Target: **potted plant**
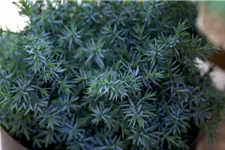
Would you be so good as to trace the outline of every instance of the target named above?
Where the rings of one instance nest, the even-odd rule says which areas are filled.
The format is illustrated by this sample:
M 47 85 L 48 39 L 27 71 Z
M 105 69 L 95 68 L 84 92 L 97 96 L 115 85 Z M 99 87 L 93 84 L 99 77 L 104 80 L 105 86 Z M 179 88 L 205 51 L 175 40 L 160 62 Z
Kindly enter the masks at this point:
M 213 87 L 208 74 L 201 75 L 196 65 L 195 58 L 203 59 L 214 52 L 214 48 L 206 42 L 196 33 L 194 25 L 196 13 L 195 4 L 188 2 L 165 2 L 161 1 L 145 2 L 124 2 L 120 1 L 110 2 L 84 2 L 80 5 L 73 1 L 48 3 L 39 0 L 33 4 L 26 1 L 21 1 L 17 4 L 21 9 L 21 14 L 29 16 L 30 22 L 24 31 L 15 34 L 11 33 L 2 34 L 2 42 L 0 62 L 0 124 L 10 135 L 30 149 L 58 149 L 79 150 L 96 149 L 101 150 L 114 149 L 119 150 L 156 149 L 160 150 L 165 149 L 188 149 L 196 139 L 199 128 L 203 127 L 212 115 L 219 114 L 223 108 L 223 95 Z M 8 36 L 13 38 L 7 40 Z

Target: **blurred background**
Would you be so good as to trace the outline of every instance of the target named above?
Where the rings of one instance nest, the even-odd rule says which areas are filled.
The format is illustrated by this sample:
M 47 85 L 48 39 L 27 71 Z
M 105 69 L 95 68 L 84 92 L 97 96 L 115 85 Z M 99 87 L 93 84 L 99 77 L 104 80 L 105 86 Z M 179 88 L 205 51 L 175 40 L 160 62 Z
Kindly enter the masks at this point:
M 25 17 L 19 16 L 18 12 L 18 8 L 13 4 L 12 3 L 13 1 L 16 2 L 20 0 L 0 0 L 0 26 L 4 29 L 8 28 L 9 29 L 15 32 L 23 29 L 26 24 L 27 18 Z

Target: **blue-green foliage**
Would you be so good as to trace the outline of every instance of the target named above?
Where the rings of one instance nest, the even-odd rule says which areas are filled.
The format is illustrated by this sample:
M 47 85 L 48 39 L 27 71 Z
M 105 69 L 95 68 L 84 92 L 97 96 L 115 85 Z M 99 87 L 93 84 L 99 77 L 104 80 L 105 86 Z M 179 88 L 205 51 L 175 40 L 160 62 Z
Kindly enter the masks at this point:
M 44 1 L 38 1 L 34 4 L 30 4 L 24 0 L 17 4 L 21 9 L 21 14 L 27 15 L 30 19 L 29 24 L 24 31 L 16 34 L 9 33 L 1 35 L 0 77 L 0 123 L 10 134 L 19 139 L 31 142 L 33 147 L 42 149 L 46 148 L 60 150 L 64 149 L 73 150 L 158 150 L 169 149 L 174 150 L 188 148 L 187 142 L 189 130 L 192 124 L 199 127 L 203 126 L 212 114 L 218 113 L 222 108 L 220 95 L 215 94 L 211 81 L 207 74 L 201 77 L 195 62 L 196 57 L 204 58 L 213 52 L 212 47 L 202 41 L 195 31 L 194 23 L 196 11 L 194 3 L 186 2 L 164 2 L 160 1 L 154 2 L 102 2 L 98 4 L 94 2 L 85 2 L 79 6 L 76 2 L 70 1 L 61 3 L 56 1 L 54 6 L 50 2 L 44 7 Z

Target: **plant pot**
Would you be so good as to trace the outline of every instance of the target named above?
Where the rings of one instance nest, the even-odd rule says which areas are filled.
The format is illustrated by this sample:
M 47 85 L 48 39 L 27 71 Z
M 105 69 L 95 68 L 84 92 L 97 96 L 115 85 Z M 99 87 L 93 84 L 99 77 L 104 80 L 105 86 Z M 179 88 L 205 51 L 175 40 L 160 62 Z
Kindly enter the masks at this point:
M 12 138 L 9 134 L 2 129 L 0 131 L 0 150 L 29 150 L 23 146 L 18 142 Z
M 219 125 L 213 138 L 213 140 L 210 140 L 208 136 L 207 135 L 207 131 L 204 131 L 203 137 L 202 135 L 198 142 L 195 150 L 224 150 L 225 148 L 225 125 L 224 123 Z
M 202 137 L 203 135 L 204 137 L 204 131 L 202 130 L 200 131 L 199 131 L 196 133 L 194 134 L 197 136 L 193 137 L 191 138 L 193 138 L 189 146 L 190 148 L 190 150 L 196 150 L 197 144 L 198 146 L 199 141 Z

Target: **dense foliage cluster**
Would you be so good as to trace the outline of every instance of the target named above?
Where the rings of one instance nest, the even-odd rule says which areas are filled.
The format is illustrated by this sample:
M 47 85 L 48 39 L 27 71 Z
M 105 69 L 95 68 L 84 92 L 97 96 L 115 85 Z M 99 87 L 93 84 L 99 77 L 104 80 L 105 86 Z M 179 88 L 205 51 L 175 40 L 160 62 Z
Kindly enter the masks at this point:
M 30 22 L 24 31 L 16 34 L 10 33 L 2 34 L 0 42 L 1 46 L 0 51 L 0 124 L 15 137 L 21 140 L 30 141 L 33 148 L 40 149 L 97 150 L 158 150 L 169 149 L 174 150 L 187 148 L 188 136 L 192 125 L 201 127 L 213 112 L 222 110 L 221 99 L 215 93 L 208 75 L 201 76 L 196 66 L 195 61 L 196 57 L 203 58 L 213 52 L 212 47 L 204 42 L 197 36 L 194 27 L 195 11 L 195 4 L 188 2 L 106 2 L 85 2 L 80 6 L 75 1 L 49 3 L 45 4 L 41 0 L 32 5 L 25 1 L 21 1 L 17 4 L 21 9 L 21 14 L 29 16 Z

